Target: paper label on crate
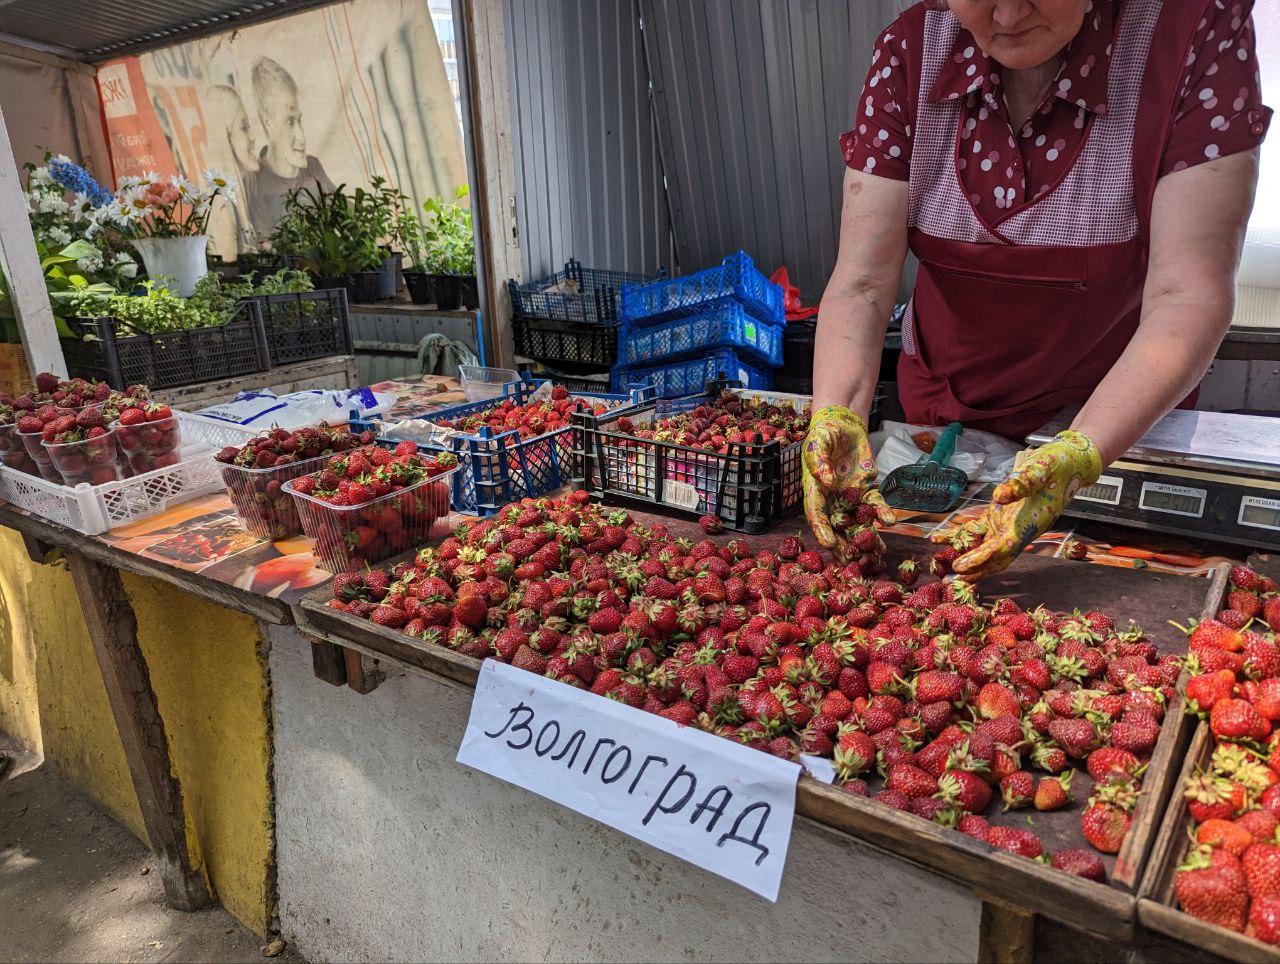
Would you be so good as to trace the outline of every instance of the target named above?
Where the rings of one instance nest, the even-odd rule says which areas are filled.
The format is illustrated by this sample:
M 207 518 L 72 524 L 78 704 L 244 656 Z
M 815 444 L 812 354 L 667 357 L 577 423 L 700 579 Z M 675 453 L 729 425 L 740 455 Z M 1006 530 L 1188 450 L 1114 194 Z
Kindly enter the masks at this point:
M 663 502 L 690 511 L 698 511 L 701 501 L 700 494 L 693 484 L 676 480 L 667 479 L 663 481 Z
M 836 773 L 833 761 L 828 758 L 805 754 L 800 754 L 800 763 L 809 776 L 821 782 L 828 784 L 834 784 L 836 777 Z
M 488 659 L 482 666 L 457 761 L 567 807 L 734 882 L 770 900 L 777 898 L 793 824 L 799 765 L 625 705 Z

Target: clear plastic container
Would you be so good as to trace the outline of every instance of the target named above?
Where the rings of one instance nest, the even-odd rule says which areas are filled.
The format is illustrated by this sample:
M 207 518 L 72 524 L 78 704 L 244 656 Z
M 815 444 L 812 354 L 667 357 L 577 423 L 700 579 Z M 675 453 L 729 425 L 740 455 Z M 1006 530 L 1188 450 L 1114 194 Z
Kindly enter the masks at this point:
M 164 419 L 131 425 L 126 425 L 117 421 L 114 426 L 114 433 L 121 452 L 126 456 L 133 473 L 140 475 L 155 469 L 171 466 L 180 461 L 181 435 L 178 416 L 172 415 Z
M 45 448 L 43 442 L 43 432 L 26 433 L 18 432 L 17 434 L 32 461 L 36 464 L 41 476 L 49 481 L 61 482 L 61 475 L 53 465 L 51 457 Z
M 0 463 L 9 468 L 32 475 L 40 474 L 39 466 L 31 456 L 16 429 L 16 424 L 0 425 Z
M 281 486 L 295 501 L 304 533 L 315 542 L 314 550 L 323 568 L 333 572 L 355 571 L 420 545 L 446 532 L 453 476 L 458 470 L 456 466 L 446 472 L 357 506 L 337 506 L 294 490 L 294 480 Z
M 122 479 L 114 431 L 108 431 L 100 436 L 80 441 L 64 443 L 42 443 L 53 465 L 61 476 L 63 484 L 73 487 L 82 483 L 97 485 Z
M 501 396 L 506 385 L 512 382 L 518 382 L 520 377 L 516 371 L 504 369 L 464 365 L 459 367 L 461 386 L 469 401 L 473 402 L 487 400 Z
M 295 497 L 283 490 L 284 483 L 319 470 L 332 458 L 331 453 L 285 465 L 266 468 L 250 468 L 220 463 L 224 483 L 244 528 L 260 538 L 273 540 L 301 534 L 303 530 L 295 503 Z

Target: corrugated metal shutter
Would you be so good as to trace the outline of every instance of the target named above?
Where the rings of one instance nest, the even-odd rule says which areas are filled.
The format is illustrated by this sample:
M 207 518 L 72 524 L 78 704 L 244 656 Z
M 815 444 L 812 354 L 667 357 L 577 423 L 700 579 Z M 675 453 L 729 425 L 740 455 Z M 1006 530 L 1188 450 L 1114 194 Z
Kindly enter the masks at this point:
M 574 0 L 517 0 L 506 4 L 509 63 L 518 188 L 517 207 L 525 279 L 532 280 L 553 273 L 574 257 L 590 268 L 651 272 L 672 264 L 671 238 L 634 0 L 607 0 L 585 3 Z

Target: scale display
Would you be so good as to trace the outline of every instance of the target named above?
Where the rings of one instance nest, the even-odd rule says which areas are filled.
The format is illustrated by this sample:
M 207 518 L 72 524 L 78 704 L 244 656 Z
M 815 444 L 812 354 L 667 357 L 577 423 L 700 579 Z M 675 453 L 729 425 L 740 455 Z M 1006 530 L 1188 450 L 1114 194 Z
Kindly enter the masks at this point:
M 1124 487 L 1124 480 L 1118 477 L 1110 476 L 1101 476 L 1094 484 L 1080 489 L 1075 496 L 1076 500 L 1107 505 L 1116 505 L 1120 503 Z
M 1280 532 L 1280 499 L 1273 499 L 1250 496 L 1244 496 L 1241 501 L 1238 523 L 1245 526 Z
M 1145 510 L 1195 518 L 1203 518 L 1208 494 L 1208 490 L 1164 483 L 1143 482 L 1138 506 Z

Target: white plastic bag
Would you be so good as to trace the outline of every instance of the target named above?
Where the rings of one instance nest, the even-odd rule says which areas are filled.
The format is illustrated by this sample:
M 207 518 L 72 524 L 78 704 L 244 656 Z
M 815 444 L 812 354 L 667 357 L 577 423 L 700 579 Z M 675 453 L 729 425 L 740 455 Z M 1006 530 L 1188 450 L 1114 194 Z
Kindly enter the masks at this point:
M 966 429 L 957 440 L 955 453 L 949 464 L 965 472 L 970 481 L 989 482 L 1002 482 L 1013 469 L 1016 453 L 1021 450 L 1020 446 L 1001 436 L 981 431 Z M 925 454 L 913 443 L 912 436 L 926 431 L 936 439 L 944 429 L 886 421 L 881 429 L 870 436 L 876 456 L 880 483 L 893 469 L 919 461 Z
M 240 393 L 234 400 L 202 409 L 198 414 L 229 423 L 259 429 L 278 427 L 292 430 L 325 421 L 331 424 L 346 423 L 352 410 L 365 417 L 383 413 L 393 405 L 398 396 L 387 393 L 375 393 L 367 387 L 353 390 L 311 390 L 279 396 L 269 390 Z

